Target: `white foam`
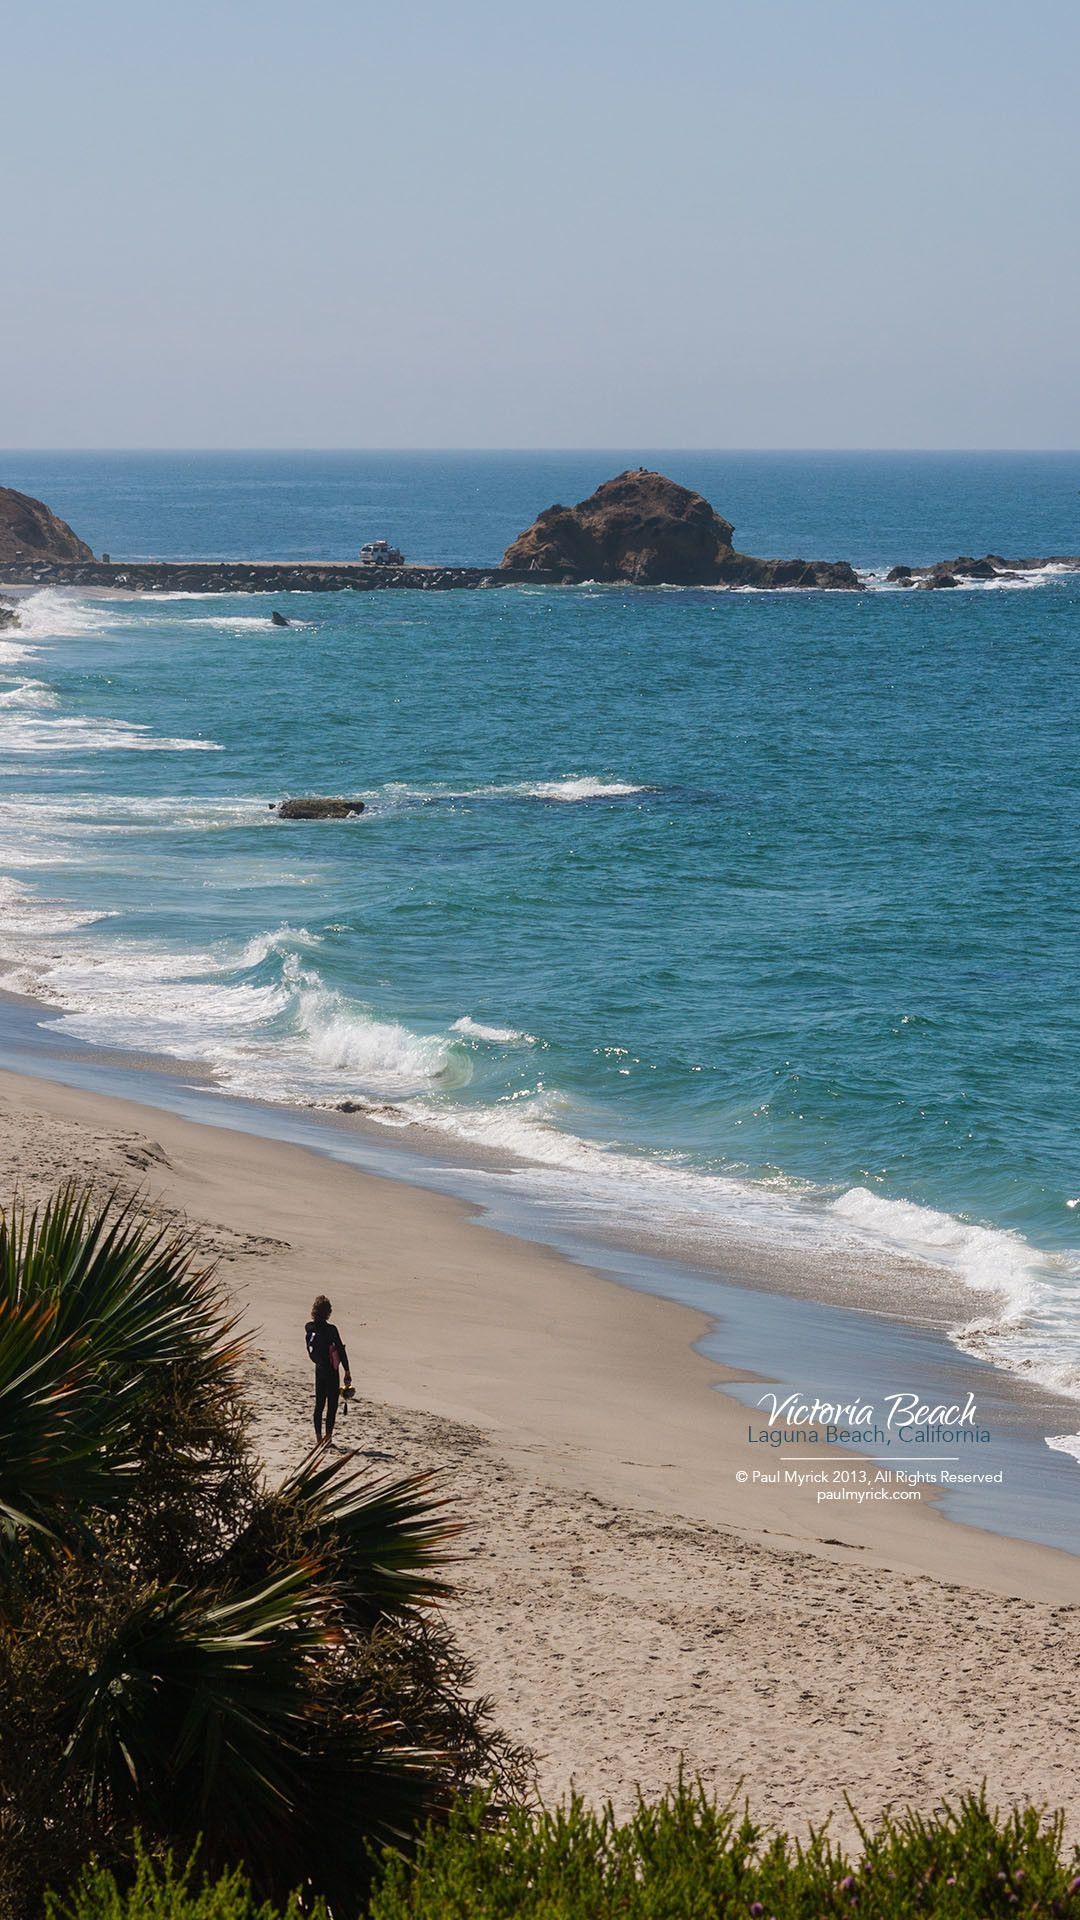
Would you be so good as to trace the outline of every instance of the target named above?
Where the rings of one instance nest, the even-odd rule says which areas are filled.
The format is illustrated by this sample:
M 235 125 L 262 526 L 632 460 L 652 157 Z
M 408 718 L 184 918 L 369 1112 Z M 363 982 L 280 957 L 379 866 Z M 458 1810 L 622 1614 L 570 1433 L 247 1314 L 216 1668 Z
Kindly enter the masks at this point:
M 884 1247 L 956 1272 L 973 1291 L 997 1295 L 1008 1318 L 1019 1321 L 1034 1303 L 1038 1291 L 1037 1268 L 1039 1256 L 1019 1235 L 965 1222 L 941 1211 L 900 1199 L 892 1199 L 859 1187 L 850 1189 L 832 1202 L 830 1210 Z
M 1050 1449 L 1068 1454 L 1080 1463 L 1080 1434 L 1047 1437 L 1045 1443 Z
M 952 1338 L 961 1349 L 1030 1376 L 1068 1397 L 1080 1398 L 1080 1357 L 1077 1353 L 1074 1329 L 1075 1305 L 1080 1278 L 1080 1259 L 1075 1254 L 1042 1252 L 1019 1234 L 963 1220 L 935 1209 L 853 1188 L 833 1202 L 831 1210 L 849 1222 L 870 1243 L 953 1273 L 989 1306 L 989 1313 L 954 1330 Z
M 221 751 L 219 743 L 202 739 L 156 736 L 147 725 L 116 720 L 74 716 L 64 716 L 53 720 L 16 718 L 0 727 L 0 754 L 26 755 L 77 752 L 150 751 L 196 752 Z
M 27 679 L 0 688 L 0 709 L 24 708 L 37 709 L 57 707 L 60 696 L 43 682 Z
M 431 805 L 473 801 L 526 800 L 565 804 L 622 799 L 657 791 L 646 784 L 577 775 L 551 780 L 498 782 L 472 787 L 455 787 L 447 785 L 416 786 L 394 781 L 362 795 L 375 811 L 386 809 L 397 810 L 410 804 Z
M 520 1030 L 477 1022 L 466 1014 L 452 1022 L 451 1030 L 481 1041 L 499 1045 L 511 1045 L 534 1046 L 538 1044 L 536 1037 Z
M 38 649 L 20 642 L 0 637 L 0 666 L 17 665 L 36 657 Z
M 706 1231 L 747 1231 L 765 1235 L 772 1246 L 816 1248 L 829 1237 L 825 1215 L 802 1204 L 807 1191 L 794 1183 L 756 1184 L 721 1173 L 704 1172 L 676 1153 L 650 1156 L 574 1131 L 585 1117 L 571 1097 L 554 1088 L 519 1093 L 488 1107 L 415 1105 L 414 1118 L 463 1141 L 524 1161 L 517 1181 L 535 1189 L 542 1170 L 544 1196 L 561 1198 L 588 1211 L 648 1227 L 662 1217 L 669 1226 Z M 831 1239 L 837 1244 L 846 1237 L 834 1232 Z
M 0 884 L 0 948 L 18 964 L 4 979 L 15 990 L 38 993 L 63 1010 L 65 1029 L 95 1044 L 145 1048 L 209 1065 L 225 1088 L 255 1097 L 283 1100 L 332 1099 L 359 1094 L 402 1097 L 463 1084 L 472 1074 L 468 1054 L 448 1036 L 418 1034 L 399 1022 L 385 1020 L 327 984 L 300 956 L 320 943 L 307 929 L 282 926 L 250 939 L 239 953 L 181 950 L 142 940 L 69 938 L 57 948 L 57 933 L 75 934 L 105 916 L 64 908 L 9 877 Z M 276 978 L 260 982 L 245 978 L 274 956 L 281 961 Z
M 322 982 L 318 975 L 302 968 L 294 956 L 285 961 L 285 974 L 297 996 L 297 1026 L 310 1056 L 323 1075 L 329 1075 L 345 1091 L 359 1086 L 361 1091 L 403 1097 L 437 1084 L 447 1088 L 464 1084 L 472 1072 L 467 1060 L 456 1056 L 445 1037 L 419 1035 L 398 1021 L 383 1021 Z
M 0 875 L 0 939 L 7 950 L 25 954 L 29 949 L 35 951 L 41 935 L 49 938 L 95 924 L 112 916 L 104 910 L 78 909 L 66 901 L 50 899 L 9 875 Z
M 275 633 L 285 631 L 274 624 L 269 613 L 265 615 L 249 614 L 229 614 L 190 617 L 182 622 L 183 627 L 208 628 L 239 633 L 247 631 Z M 289 618 L 289 630 L 308 630 L 311 624 Z
M 322 939 L 305 928 L 296 928 L 286 923 L 277 928 L 252 937 L 243 947 L 239 959 L 239 966 L 248 969 L 257 968 L 270 957 L 318 947 Z
M 228 829 L 238 826 L 275 824 L 275 817 L 264 798 L 227 797 L 201 799 L 188 795 L 144 796 L 66 792 L 59 795 L 27 793 L 8 798 L 0 797 L 0 823 L 6 836 L 26 828 L 42 834 L 49 832 L 76 836 L 132 833 L 152 826 L 155 830 Z
M 105 633 L 115 617 L 108 601 L 95 601 L 75 591 L 56 588 L 43 588 L 20 598 L 18 604 L 19 632 L 33 643 L 49 639 L 69 639 Z
M 116 719 L 64 714 L 47 717 L 60 703 L 55 691 L 38 680 L 26 679 L 0 692 L 0 754 L 18 756 L 129 751 L 160 752 L 220 752 L 219 744 L 209 739 L 157 736 L 148 725 Z M 40 655 L 43 644 L 51 641 L 103 636 L 115 623 L 115 606 L 58 589 L 42 589 L 19 600 L 20 640 L 0 643 L 0 666 L 20 663 Z
M 644 785 L 620 781 L 606 781 L 586 776 L 569 776 L 560 780 L 520 784 L 511 790 L 522 797 L 567 803 L 600 799 L 628 797 L 648 791 Z M 483 793 L 498 794 L 501 790 L 497 788 L 481 789 Z

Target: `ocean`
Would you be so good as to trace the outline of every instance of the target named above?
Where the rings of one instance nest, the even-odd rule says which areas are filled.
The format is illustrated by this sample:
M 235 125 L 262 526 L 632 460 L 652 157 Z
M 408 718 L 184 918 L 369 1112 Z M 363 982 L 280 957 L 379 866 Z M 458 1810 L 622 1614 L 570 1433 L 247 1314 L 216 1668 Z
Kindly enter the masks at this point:
M 972 1309 L 954 1333 L 997 1364 L 1080 1398 L 1080 988 L 1075 891 L 1080 795 L 1076 721 L 1080 575 L 1048 570 L 1020 583 L 929 594 L 886 586 L 886 567 L 990 550 L 1016 556 L 1080 551 L 1080 456 L 633 453 L 6 455 L 0 480 L 41 497 L 112 558 L 343 558 L 383 535 L 416 560 L 486 564 L 552 500 L 574 501 L 625 465 L 651 464 L 706 493 L 752 554 L 852 559 L 872 588 L 863 595 L 598 588 L 242 597 L 36 592 L 22 599 L 22 628 L 0 636 L 0 950 L 13 964 L 4 984 L 46 999 L 61 1035 L 192 1063 L 232 1094 L 294 1105 L 354 1103 L 389 1139 L 438 1138 L 449 1157 L 506 1160 L 520 1193 L 616 1229 L 699 1249 L 741 1238 L 786 1256 L 860 1261 L 914 1255 L 968 1290 Z M 347 823 L 284 824 L 271 803 L 306 792 L 362 796 L 365 814 Z

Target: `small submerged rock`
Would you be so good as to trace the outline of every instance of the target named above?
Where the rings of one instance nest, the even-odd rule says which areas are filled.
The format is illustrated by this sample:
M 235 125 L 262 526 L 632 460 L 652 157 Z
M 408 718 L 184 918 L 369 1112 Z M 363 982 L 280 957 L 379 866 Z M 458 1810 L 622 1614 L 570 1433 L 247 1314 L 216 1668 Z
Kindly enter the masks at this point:
M 929 589 L 954 588 L 966 581 L 997 582 L 1012 582 L 1050 568 L 1068 571 L 1080 571 L 1080 556 L 1050 556 L 1008 560 L 995 552 L 983 556 L 961 555 L 953 559 L 915 566 L 899 564 L 891 568 L 885 577 L 889 583 Z
M 313 796 L 287 799 L 277 804 L 271 803 L 271 810 L 277 810 L 281 819 L 306 821 L 328 819 L 344 819 L 361 814 L 365 811 L 365 803 L 358 799 Z
M 0 630 L 7 628 L 19 626 L 19 617 L 17 607 L 8 602 L 0 600 Z
M 271 613 L 271 624 L 276 627 L 281 628 L 287 628 L 291 626 L 291 621 L 275 608 Z

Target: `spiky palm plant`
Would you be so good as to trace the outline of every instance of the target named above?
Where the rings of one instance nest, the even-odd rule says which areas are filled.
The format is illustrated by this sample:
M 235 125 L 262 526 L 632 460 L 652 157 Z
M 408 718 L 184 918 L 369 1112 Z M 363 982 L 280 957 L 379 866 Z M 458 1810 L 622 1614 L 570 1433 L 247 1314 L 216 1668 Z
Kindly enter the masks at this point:
M 58 1543 L 81 1538 L 128 1504 L 139 1463 L 139 1431 L 166 1379 L 181 1374 L 194 1401 L 235 1393 L 244 1346 L 208 1269 L 197 1265 L 184 1238 L 142 1221 L 132 1204 L 95 1203 L 90 1193 L 68 1185 L 41 1210 L 0 1213 L 0 1515 L 9 1552 L 13 1536 L 27 1524 Z
M 399 1840 L 464 1782 L 507 1773 L 501 1745 L 463 1694 L 469 1673 L 427 1610 L 448 1591 L 443 1568 L 453 1526 L 425 1476 L 371 1482 L 344 1456 L 309 1460 L 277 1489 L 266 1489 L 250 1441 L 241 1388 L 246 1346 L 213 1281 L 183 1235 L 147 1225 L 135 1208 L 66 1188 L 44 1210 L 0 1219 L 0 1917 L 21 1920 L 88 1847 L 123 1864 L 140 1829 L 150 1845 L 200 1845 L 208 1865 L 243 1863 L 259 1891 L 279 1899 L 301 1885 L 331 1898 L 336 1915 L 356 1912 L 363 1897 L 370 1842 Z

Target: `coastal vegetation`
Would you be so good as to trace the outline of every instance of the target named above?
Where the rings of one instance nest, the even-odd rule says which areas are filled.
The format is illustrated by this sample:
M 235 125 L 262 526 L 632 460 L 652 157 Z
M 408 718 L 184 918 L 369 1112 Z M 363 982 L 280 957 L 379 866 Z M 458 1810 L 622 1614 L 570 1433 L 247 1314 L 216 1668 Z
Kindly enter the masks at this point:
M 259 1898 L 285 1902 L 296 1887 L 332 1900 L 335 1915 L 360 1911 L 374 1845 L 401 1842 L 478 1783 L 504 1801 L 521 1791 L 525 1762 L 490 1726 L 486 1702 L 470 1698 L 470 1669 L 434 1607 L 449 1592 L 445 1565 L 456 1527 L 426 1476 L 376 1480 L 343 1455 L 310 1458 L 280 1486 L 267 1487 L 255 1448 L 244 1382 L 251 1350 L 187 1235 L 143 1219 L 135 1208 L 68 1187 L 39 1211 L 0 1217 L 0 1912 L 8 1920 L 39 1914 L 46 1887 L 65 1887 L 90 1855 L 123 1878 L 135 1858 L 136 1833 L 151 1854 L 175 1846 L 214 1874 L 241 1866 Z
M 834 1920 L 989 1920 L 998 1915 L 1020 1920 L 1080 1914 L 1080 1858 L 1065 1855 L 1060 1819 L 1043 1819 L 1032 1808 L 1000 1817 L 978 1797 L 924 1818 L 914 1814 L 886 1818 L 853 1855 L 818 1833 L 803 1845 L 764 1831 L 731 1807 L 719 1807 L 697 1788 L 682 1780 L 670 1793 L 619 1823 L 610 1807 L 594 1813 L 579 1800 L 546 1812 L 518 1808 L 496 1823 L 482 1799 L 463 1800 L 447 1824 L 430 1827 L 414 1856 L 385 1852 L 370 1897 L 368 1920 Z M 87 1871 L 69 1898 L 50 1902 L 47 1920 L 273 1920 L 240 1872 L 209 1883 L 170 1858 L 155 1866 L 142 1854 L 133 1880 L 125 1889 L 111 1872 Z M 282 1920 L 299 1920 L 295 1902 L 281 1908 Z

